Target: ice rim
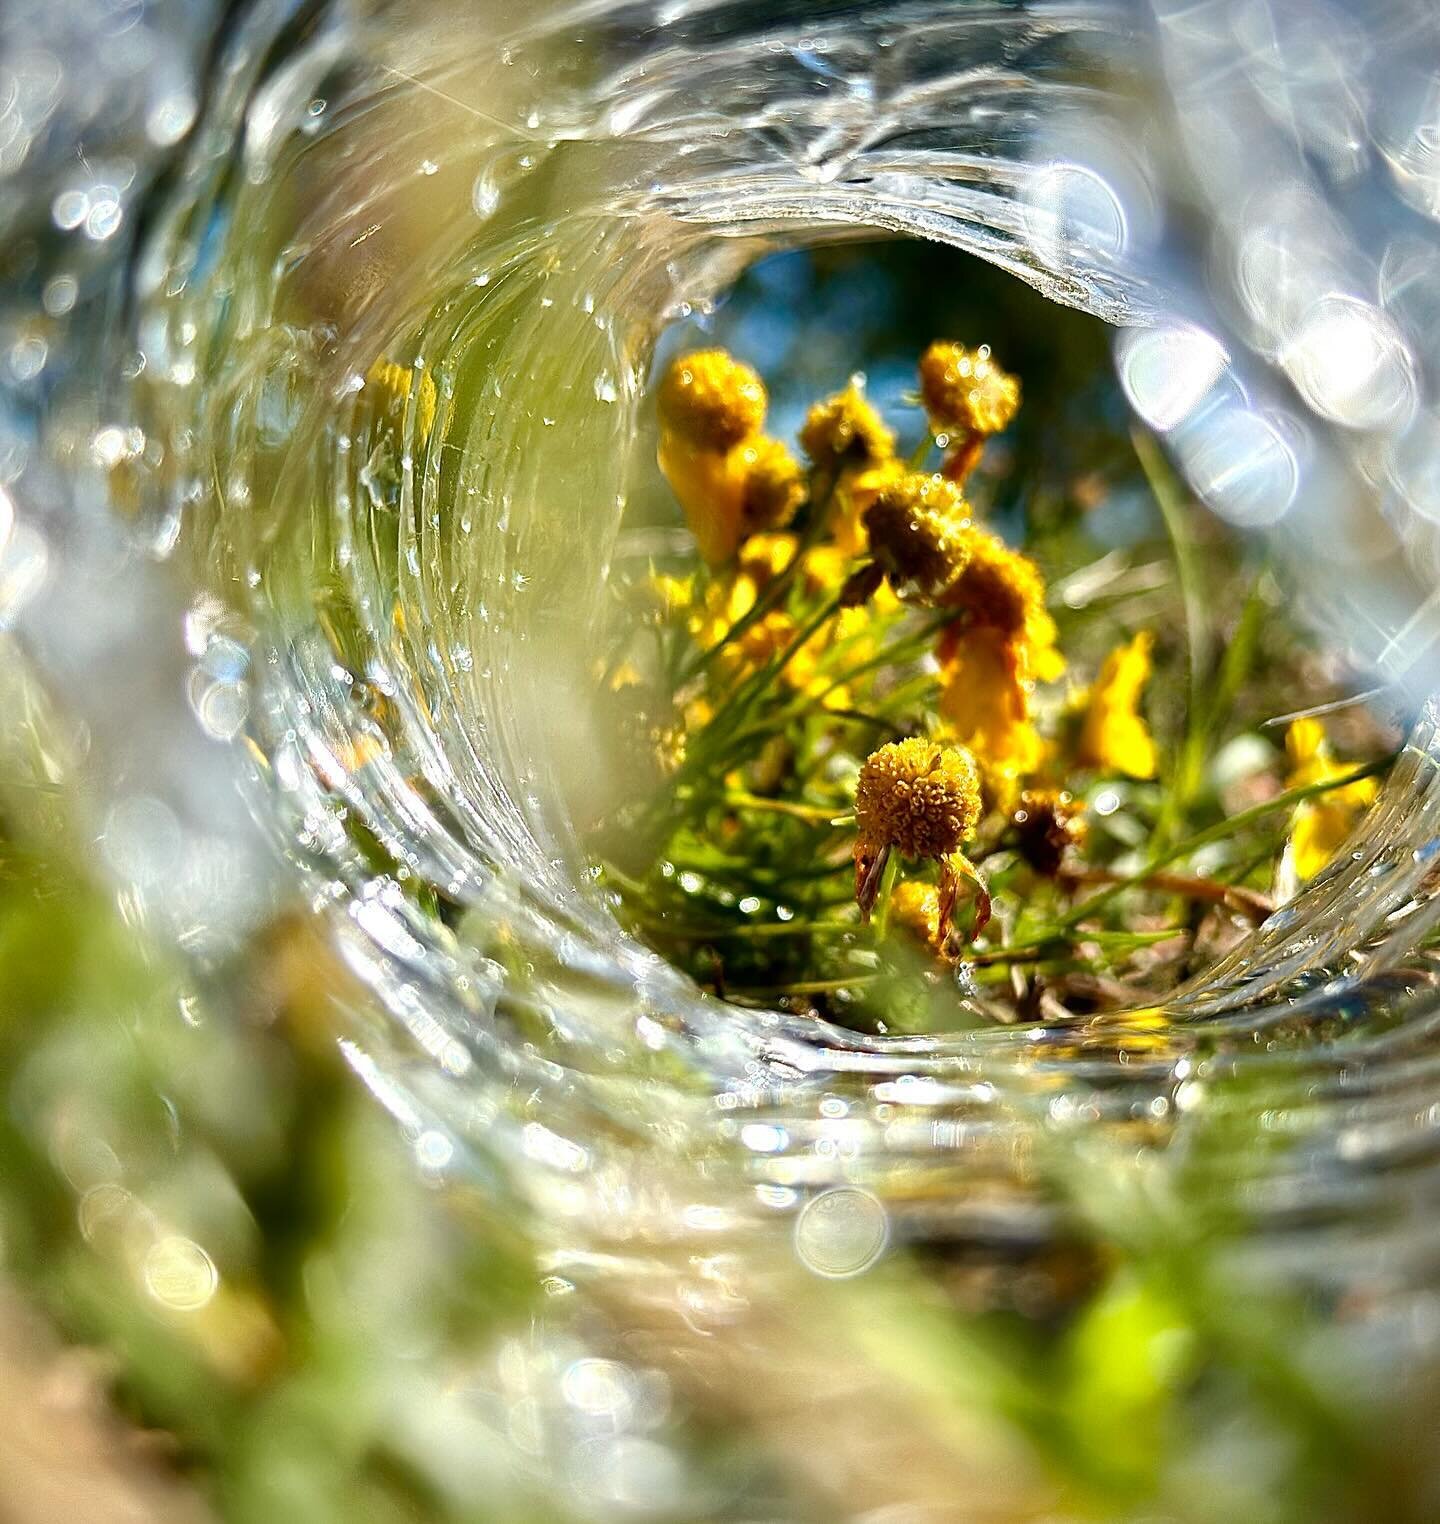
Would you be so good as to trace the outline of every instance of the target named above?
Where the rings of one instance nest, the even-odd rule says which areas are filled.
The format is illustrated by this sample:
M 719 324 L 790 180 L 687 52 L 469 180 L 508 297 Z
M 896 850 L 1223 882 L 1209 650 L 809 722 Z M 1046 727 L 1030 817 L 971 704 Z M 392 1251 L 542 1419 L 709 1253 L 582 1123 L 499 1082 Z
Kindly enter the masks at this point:
M 210 961 L 298 887 L 370 994 L 343 1042 L 352 1067 L 409 1132 L 450 1136 L 454 1171 L 517 1203 L 570 1254 L 655 1233 L 661 1217 L 771 1231 L 828 1188 L 860 1182 L 899 1238 L 933 1232 L 913 1188 L 1013 1136 L 1151 1118 L 1176 1136 L 1234 1076 L 1306 1098 L 1307 1148 L 1283 1192 L 1327 1201 L 1429 1136 L 1435 975 L 1421 944 L 1440 917 L 1434 867 L 1440 776 L 1435 710 L 1440 424 L 1427 365 L 1440 317 L 1434 18 L 1421 3 L 1365 10 L 1260 4 L 779 5 L 384 6 L 265 4 L 237 7 L 23 0 L 0 19 L 0 221 L 16 249 L 2 299 L 8 370 L 0 396 L 0 620 L 88 741 L 84 800 L 98 835 L 141 847 L 105 853 L 105 867 L 190 958 Z M 578 737 L 584 641 L 613 547 L 650 344 L 673 315 L 716 297 L 761 251 L 869 231 L 943 240 L 1115 325 L 1121 385 L 1212 512 L 1272 542 L 1326 630 L 1418 720 L 1376 807 L 1334 864 L 1233 953 L 1165 1001 L 1166 1033 L 1054 1025 L 885 1040 L 709 998 L 621 930 L 589 886 L 549 760 Z M 426 439 L 413 387 L 396 505 L 378 508 L 350 451 L 360 378 L 378 353 L 397 353 L 436 384 L 436 424 Z M 416 900 L 417 882 L 462 908 L 458 933 Z M 1343 1283 L 1354 1242 L 1309 1270 Z M 1032 1219 L 1017 1192 L 1003 1232 Z

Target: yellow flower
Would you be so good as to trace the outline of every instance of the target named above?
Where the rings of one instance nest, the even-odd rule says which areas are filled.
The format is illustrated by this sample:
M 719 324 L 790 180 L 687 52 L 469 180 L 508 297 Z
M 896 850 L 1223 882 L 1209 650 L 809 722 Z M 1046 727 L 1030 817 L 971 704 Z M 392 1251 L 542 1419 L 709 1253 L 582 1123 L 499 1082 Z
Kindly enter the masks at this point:
M 746 539 L 739 552 L 738 571 L 754 579 L 758 585 L 763 586 L 786 569 L 794 558 L 799 543 L 794 534 L 776 532 L 756 534 Z
M 693 733 L 705 728 L 714 717 L 714 707 L 709 701 L 702 697 L 690 701 L 685 707 L 683 713 L 683 728 L 688 733 Z
M 942 634 L 937 652 L 943 672 L 939 709 L 954 733 L 980 760 L 993 796 L 1000 802 L 1013 798 L 1016 781 L 1038 768 L 1046 749 L 1032 718 L 1036 682 L 1056 679 L 1065 666 L 1056 645 L 1056 627 L 1046 609 L 1044 581 L 1034 563 L 987 531 L 971 528 L 966 531 L 965 567 L 939 601 L 964 616 Z
M 642 673 L 635 662 L 627 659 L 618 665 L 609 676 L 608 685 L 612 692 L 619 692 L 629 688 L 642 686 L 644 681 Z M 603 663 L 599 674 L 603 676 Z
M 690 607 L 689 629 L 702 649 L 712 646 L 724 636 L 730 627 L 750 611 L 763 588 L 786 568 L 795 555 L 797 542 L 793 534 L 757 534 L 742 544 L 734 567 L 708 581 L 699 605 Z
M 974 760 L 963 748 L 944 746 L 923 738 L 914 738 L 881 746 L 865 760 L 858 777 L 855 810 L 858 836 L 871 847 L 891 846 L 912 857 L 939 859 L 954 851 L 972 834 L 980 815 L 979 777 Z
M 673 434 L 662 432 L 656 459 L 683 508 L 703 559 L 713 567 L 730 560 L 740 545 L 756 532 L 777 529 L 791 518 L 806 494 L 798 465 L 782 443 L 762 436 L 743 442 L 722 453 L 694 447 Z
M 756 443 L 767 405 L 766 390 L 755 371 L 718 348 L 689 355 L 674 362 L 660 384 L 657 405 L 661 426 L 657 459 L 683 509 L 703 560 L 713 567 L 729 559 L 747 531 L 747 514 L 783 510 L 787 490 L 778 484 L 773 442 Z
M 719 348 L 685 355 L 671 364 L 659 387 L 657 403 L 662 430 L 693 449 L 722 455 L 758 432 L 763 423 L 768 402 L 765 386 L 755 371 Z
M 679 578 L 667 574 L 651 572 L 646 588 L 649 609 L 662 620 L 671 618 L 690 609 L 695 593 L 695 580 L 693 576 Z
M 943 679 L 938 705 L 954 736 L 973 752 L 984 768 L 992 794 L 999 800 L 1013 798 L 1016 780 L 1034 771 L 1043 759 L 1045 747 L 1032 717 L 1034 682 L 1029 673 L 1026 647 L 995 627 L 982 626 L 962 631 L 947 631 L 939 647 Z
M 802 560 L 800 571 L 806 590 L 811 593 L 829 593 L 838 591 L 843 584 L 853 568 L 852 560 L 832 544 L 817 544 L 808 548 Z
M 856 569 L 855 559 L 836 545 L 819 544 L 809 547 L 802 560 L 801 572 L 806 590 L 811 593 L 830 594 L 840 592 Z M 900 612 L 901 604 L 887 584 L 883 582 L 860 607 L 844 607 L 840 613 L 837 632 L 852 633 L 863 623 L 869 623 L 871 614 L 886 616 Z
M 688 621 L 690 631 L 700 649 L 708 649 L 716 644 L 736 622 L 749 612 L 758 597 L 761 583 L 753 574 L 737 568 L 734 572 L 716 578 L 707 585 L 700 603 L 691 610 Z
M 863 518 L 874 560 L 884 569 L 897 596 L 924 605 L 935 605 L 956 582 L 968 562 L 971 544 L 969 510 L 959 489 L 938 475 L 907 472 L 882 486 Z
M 815 465 L 837 471 L 863 470 L 879 465 L 894 455 L 894 436 L 877 411 L 864 396 L 858 384 L 853 381 L 846 389 L 812 406 L 799 433 L 800 446 Z
M 922 398 L 935 432 L 988 436 L 1005 429 L 1018 409 L 1020 400 L 1019 382 L 993 362 L 988 345 L 972 351 L 954 342 L 936 341 L 925 352 L 919 364 Z
M 763 531 L 779 529 L 791 520 L 806 496 L 806 485 L 800 466 L 784 442 L 765 436 L 760 436 L 739 445 L 744 467 L 741 507 L 741 536 L 745 537 Z
M 738 682 L 763 668 L 792 645 L 800 628 L 792 616 L 779 611 L 771 611 L 753 624 L 725 649 L 718 662 L 728 681 Z M 824 708 L 848 708 L 850 701 L 849 689 L 832 686 L 830 678 L 820 670 L 821 662 L 830 642 L 828 632 L 820 630 L 789 656 L 777 678 L 792 690 L 823 700 Z
M 1008 640 L 1024 647 L 1026 677 L 1038 681 L 1054 681 L 1064 671 L 1064 661 L 1056 646 L 1057 628 L 1047 610 L 1044 579 L 1032 560 L 1007 546 L 998 536 L 972 527 L 966 538 L 968 553 L 964 570 L 940 599 L 942 605 L 964 611 L 967 629 L 982 627 L 998 631 Z
M 980 775 L 975 760 L 966 749 L 915 738 L 884 745 L 867 758 L 858 775 L 855 810 L 857 837 L 853 852 L 856 872 L 856 898 L 865 919 L 872 909 L 891 850 L 906 856 L 938 860 L 941 868 L 938 923 L 942 936 L 948 929 L 961 875 L 979 884 L 978 876 L 959 849 L 973 833 L 981 815 Z M 981 886 L 977 931 L 988 917 L 989 901 Z
M 710 566 L 720 566 L 733 555 L 740 540 L 746 473 L 742 449 L 719 452 L 694 446 L 678 435 L 662 429 L 657 454 L 658 465 L 683 509 L 703 560 Z
M 861 518 L 881 486 L 903 470 L 894 459 L 895 436 L 854 381 L 844 390 L 812 406 L 798 436 L 803 450 L 817 468 L 835 473 L 835 505 L 830 526 L 836 545 L 845 555 L 853 557 L 864 548 L 865 538 Z
M 1157 770 L 1157 755 L 1154 741 L 1139 709 L 1140 697 L 1151 672 L 1152 635 L 1142 630 L 1129 642 L 1110 651 L 1087 698 L 1076 755 L 1076 762 L 1104 773 L 1120 773 L 1138 779 L 1154 778 Z
M 1351 833 L 1360 815 L 1372 804 L 1378 791 L 1378 779 L 1366 778 L 1300 803 L 1293 814 L 1290 832 L 1290 853 L 1297 878 L 1303 882 L 1316 876 Z M 1286 787 L 1295 788 L 1327 782 L 1352 770 L 1349 765 L 1336 762 L 1329 752 L 1322 724 L 1311 716 L 1292 721 L 1286 733 L 1287 758 L 1290 766 Z
M 765 586 L 788 566 L 798 547 L 794 535 L 762 533 L 743 544 L 733 570 L 710 581 L 700 605 L 691 611 L 687 626 L 701 650 L 717 645 L 735 624 L 751 611 Z M 790 615 L 778 609 L 770 611 L 724 647 L 717 657 L 716 668 L 727 683 L 738 683 L 762 668 L 793 642 L 799 627 Z M 847 687 L 831 687 L 831 679 L 819 669 L 828 647 L 840 637 L 842 621 L 836 621 L 836 630 L 822 628 L 789 657 L 777 677 L 791 689 L 823 699 L 825 708 L 848 708 L 852 697 Z
M 681 725 L 656 726 L 650 728 L 647 737 L 655 764 L 663 776 L 672 776 L 684 764 L 687 748 L 687 730 Z
M 379 411 L 397 423 L 402 422 L 413 388 L 416 413 L 416 438 L 423 445 L 428 439 L 434 424 L 437 408 L 437 390 L 433 378 L 421 367 L 408 367 L 389 361 L 382 356 L 372 364 L 365 377 L 365 392 L 374 402 Z

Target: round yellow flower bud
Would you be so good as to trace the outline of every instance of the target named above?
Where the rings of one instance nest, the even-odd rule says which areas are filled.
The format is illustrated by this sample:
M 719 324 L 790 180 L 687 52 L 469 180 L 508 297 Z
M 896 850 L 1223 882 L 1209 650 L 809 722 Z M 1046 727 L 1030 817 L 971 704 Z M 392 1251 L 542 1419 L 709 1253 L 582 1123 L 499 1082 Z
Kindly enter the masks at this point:
M 999 368 L 991 358 L 988 345 L 972 351 L 954 342 L 939 341 L 932 343 L 921 358 L 919 368 L 923 403 L 937 432 L 968 433 L 988 436 L 1006 428 L 1021 403 L 1019 381 Z
M 763 423 L 768 400 L 764 385 L 757 373 L 722 349 L 712 349 L 685 355 L 671 364 L 659 387 L 657 405 L 662 427 L 692 448 L 723 453 L 756 433 Z
M 872 553 L 899 595 L 921 603 L 936 602 L 952 586 L 968 564 L 971 540 L 968 508 L 959 489 L 941 476 L 908 472 L 883 485 L 863 517 Z
M 846 389 L 812 406 L 799 433 L 801 447 L 814 464 L 836 470 L 864 470 L 888 460 L 894 453 L 894 434 L 853 381 Z
M 911 857 L 944 858 L 958 850 L 962 842 L 973 833 L 981 814 L 980 773 L 969 751 L 918 737 L 884 745 L 866 759 L 859 772 L 856 799 L 857 834 L 872 850 L 890 846 Z
M 759 437 L 736 447 L 743 453 L 744 469 L 741 503 L 741 537 L 763 531 L 781 528 L 793 517 L 806 495 L 806 486 L 800 466 L 784 442 L 768 437 Z

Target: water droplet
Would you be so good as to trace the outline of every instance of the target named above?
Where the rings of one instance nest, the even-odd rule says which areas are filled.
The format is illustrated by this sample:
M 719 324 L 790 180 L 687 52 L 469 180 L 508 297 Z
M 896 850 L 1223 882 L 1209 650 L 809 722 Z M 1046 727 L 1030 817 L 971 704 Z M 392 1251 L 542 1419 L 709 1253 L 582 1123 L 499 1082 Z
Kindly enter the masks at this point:
M 58 275 L 47 281 L 42 298 L 46 313 L 53 317 L 63 316 L 73 309 L 78 295 L 78 284 L 74 277 L 67 275 Z
M 487 219 L 494 215 L 500 204 L 501 194 L 499 187 L 487 173 L 483 173 L 475 179 L 472 191 L 472 207 L 478 217 Z M 488 280 L 488 276 L 480 279 L 477 283 L 482 285 Z
M 795 1223 L 795 1250 L 806 1267 L 816 1274 L 835 1279 L 857 1276 L 874 1265 L 883 1253 L 889 1238 L 888 1216 L 882 1204 L 871 1192 L 845 1185 L 825 1192 L 808 1202 Z
M 197 1311 L 209 1303 L 218 1288 L 219 1274 L 211 1258 L 201 1246 L 188 1238 L 176 1235 L 160 1239 L 151 1247 L 144 1260 L 143 1277 L 146 1288 L 155 1300 L 174 1311 Z
M 146 133 L 157 147 L 169 147 L 180 141 L 192 126 L 196 113 L 195 98 L 187 91 L 166 96 L 152 106 L 146 120 Z

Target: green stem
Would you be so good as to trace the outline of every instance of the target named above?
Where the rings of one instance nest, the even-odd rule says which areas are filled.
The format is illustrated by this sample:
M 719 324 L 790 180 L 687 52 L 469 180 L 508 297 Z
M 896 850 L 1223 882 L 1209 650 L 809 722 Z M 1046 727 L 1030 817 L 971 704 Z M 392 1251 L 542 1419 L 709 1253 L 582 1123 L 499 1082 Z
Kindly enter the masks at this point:
M 854 935 L 857 929 L 852 922 L 811 920 L 787 922 L 762 922 L 751 925 L 738 923 L 709 926 L 699 925 L 673 924 L 657 917 L 642 917 L 643 923 L 667 937 L 688 940 L 764 940 L 795 936 Z
M 731 723 L 737 710 L 743 713 L 755 699 L 768 688 L 800 650 L 839 612 L 840 603 L 838 595 L 830 599 L 798 630 L 789 643 L 764 666 L 739 685 L 720 707 L 705 728 L 705 733 L 723 738 L 727 725 Z
M 874 973 L 847 978 L 793 982 L 788 984 L 739 987 L 732 988 L 731 994 L 752 997 L 769 997 L 793 994 L 825 994 L 867 986 L 876 982 L 883 977 Z
M 899 853 L 892 851 L 885 865 L 877 898 L 873 921 L 876 937 L 882 941 L 887 933 L 889 909 L 894 888 L 899 876 L 900 864 Z
M 1189 684 L 1186 730 L 1155 830 L 1155 838 L 1163 843 L 1169 837 L 1197 789 L 1203 764 L 1205 724 L 1210 708 L 1206 701 L 1205 684 L 1209 661 L 1210 634 L 1193 540 L 1180 487 L 1152 436 L 1136 427 L 1130 436 L 1143 473 L 1160 510 L 1174 553 L 1186 623 L 1186 650 Z
M 765 724 L 740 732 L 734 739 L 749 739 L 784 728 L 797 718 L 824 708 L 825 698 L 831 693 L 873 670 L 887 665 L 900 664 L 923 652 L 934 635 L 955 617 L 953 611 L 947 610 L 929 619 L 917 630 L 913 630 L 892 641 L 872 656 L 836 674 L 828 687 L 815 696 L 807 696 L 793 704 L 782 708 L 769 717 Z
M 740 791 L 731 791 L 722 796 L 720 803 L 729 808 L 774 813 L 816 824 L 832 825 L 837 817 L 838 809 L 804 805 L 785 800 L 759 796 Z
M 733 622 L 716 643 L 703 651 L 680 672 L 673 688 L 677 690 L 706 671 L 720 652 L 740 638 L 768 613 L 778 606 L 787 593 L 799 570 L 806 552 L 816 543 L 828 520 L 834 500 L 838 478 L 830 476 L 823 490 L 812 499 L 812 512 L 791 560 L 759 593 L 752 607 Z

